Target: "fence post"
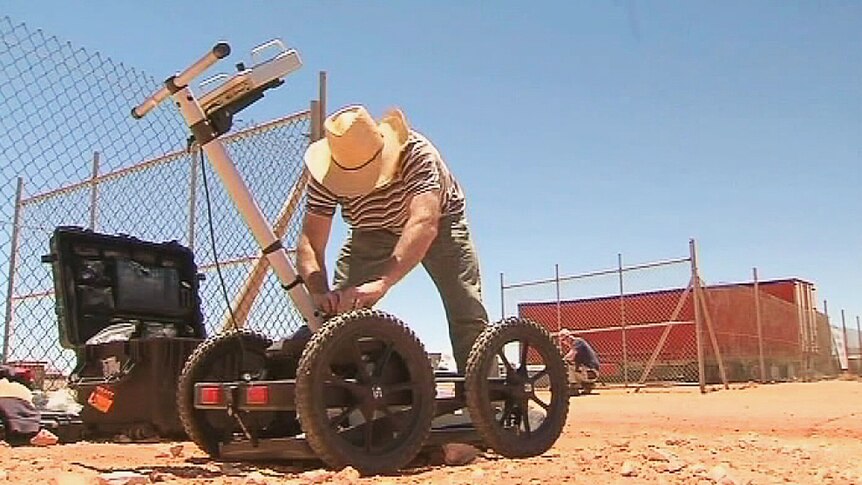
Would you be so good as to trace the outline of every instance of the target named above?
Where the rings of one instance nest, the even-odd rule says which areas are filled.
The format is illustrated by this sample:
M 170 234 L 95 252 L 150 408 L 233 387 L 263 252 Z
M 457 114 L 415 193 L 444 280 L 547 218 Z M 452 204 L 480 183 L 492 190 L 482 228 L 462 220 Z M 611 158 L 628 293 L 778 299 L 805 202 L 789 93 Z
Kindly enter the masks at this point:
M 97 208 L 97 195 L 98 177 L 100 169 L 100 153 L 94 150 L 93 157 L 90 198 L 90 210 L 89 229 L 95 231 L 96 226 Z
M 818 350 L 818 339 L 817 322 L 813 289 L 810 284 L 807 289 L 807 294 L 809 322 L 809 347 L 808 351 L 806 379 L 810 381 L 813 378 L 815 365 L 815 357 Z
M 703 326 L 700 307 L 700 282 L 698 273 L 696 243 L 694 239 L 690 239 L 689 243 L 691 267 L 691 279 L 693 287 L 693 306 L 695 322 L 696 346 L 697 350 L 699 385 L 701 393 L 705 393 L 705 366 L 703 348 L 702 328 Z
M 839 374 L 841 371 L 841 360 L 840 349 L 838 348 L 833 335 L 831 333 L 832 329 L 831 320 L 829 316 L 828 307 L 828 300 L 824 298 L 823 302 L 824 308 L 824 313 L 826 316 L 827 321 L 827 325 L 830 330 L 830 341 L 832 344 L 832 349 L 830 352 L 830 357 L 834 357 L 834 361 L 836 366 L 836 374 Z M 846 331 L 844 336 L 846 340 Z M 846 342 L 845 343 L 845 350 L 846 348 Z M 842 325 L 843 323 L 843 317 L 842 319 Z
M 504 275 L 502 271 L 500 274 L 500 293 L 501 311 L 501 315 L 500 320 L 505 319 L 505 300 L 504 293 L 505 289 L 504 282 Z
M 762 328 L 762 318 L 760 306 L 760 298 L 758 272 L 756 266 L 753 271 L 754 302 L 756 317 L 756 321 L 758 344 L 760 375 L 760 383 L 766 383 L 766 369 L 764 356 L 764 352 Z
M 857 352 L 857 369 L 860 375 L 862 375 L 862 328 L 860 328 L 860 318 L 857 314 L 856 318 L 857 334 L 858 347 Z
M 560 285 L 559 268 L 559 264 L 555 264 L 555 275 L 556 297 L 556 322 L 557 340 L 557 344 L 561 349 L 562 345 L 562 337 L 560 333 L 562 329 L 561 320 L 561 304 Z
M 794 298 L 796 306 L 796 315 L 798 327 L 799 351 L 799 360 L 800 374 L 804 368 L 805 356 L 805 343 L 807 338 L 804 325 L 802 303 L 803 305 L 802 296 L 801 282 L 796 282 L 794 285 Z
M 626 321 L 624 295 L 623 272 L 622 254 L 618 252 L 618 274 L 620 298 L 620 311 L 621 333 L 622 355 L 624 379 L 624 387 L 628 388 L 628 367 L 627 344 Z
M 9 342 L 11 334 L 11 330 L 13 307 L 14 278 L 16 265 L 18 240 L 21 214 L 22 208 L 23 184 L 23 177 L 18 177 L 16 191 L 12 233 L 10 244 L 10 253 L 5 311 L 4 337 L 3 344 L 3 363 L 7 363 L 9 356 Z
M 188 241 L 189 247 L 193 252 L 195 245 L 196 208 L 197 179 L 198 168 L 201 152 L 199 145 L 194 145 L 190 158 L 191 162 L 189 198 L 189 212 Z
M 701 291 L 699 295 L 701 299 L 700 302 L 702 306 L 702 314 L 710 339 L 712 345 L 712 349 L 714 353 L 714 358 L 717 365 L 720 377 L 724 385 L 725 389 L 729 389 L 728 380 L 715 330 L 715 326 L 713 323 L 712 318 L 709 312 L 709 307 L 707 303 L 709 293 L 706 291 Z
M 845 320 L 845 310 L 841 308 L 841 315 L 843 338 L 843 342 L 845 357 L 847 361 L 847 373 L 851 372 L 850 371 L 850 356 L 848 342 L 847 330 Z M 840 365 L 840 358 L 839 363 Z
M 326 117 L 327 85 L 327 75 L 326 71 L 319 71 L 319 102 L 318 106 L 319 112 L 319 118 L 322 124 Z M 321 138 L 323 135 L 323 130 L 321 130 Z

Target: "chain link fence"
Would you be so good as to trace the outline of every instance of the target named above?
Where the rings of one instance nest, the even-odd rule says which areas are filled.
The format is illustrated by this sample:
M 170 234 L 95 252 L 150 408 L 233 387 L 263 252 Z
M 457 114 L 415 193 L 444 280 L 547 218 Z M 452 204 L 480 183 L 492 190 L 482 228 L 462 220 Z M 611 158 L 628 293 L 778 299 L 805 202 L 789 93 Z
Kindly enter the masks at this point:
M 756 380 L 761 381 L 793 379 L 802 375 L 802 349 L 799 337 L 799 310 L 793 303 L 769 293 L 777 282 L 766 282 L 761 285 L 741 284 L 712 286 L 704 293 L 709 311 L 707 316 L 714 325 L 714 332 L 728 380 L 743 381 Z M 721 370 L 715 365 L 708 365 L 706 378 L 713 381 L 719 379 Z M 706 357 L 715 363 L 715 351 L 709 344 L 706 348 Z
M 553 279 L 507 284 L 501 274 L 502 313 L 506 314 L 507 304 L 516 303 L 509 311 L 542 324 L 556 337 L 563 356 L 569 352 L 574 338 L 583 338 L 596 351 L 600 362 L 599 375 L 603 384 L 641 385 L 698 384 L 704 389 L 706 384 L 753 381 L 767 382 L 817 378 L 836 375 L 843 355 L 845 369 L 851 367 L 852 351 L 835 348 L 834 341 L 846 341 L 846 325 L 839 331 L 830 326 L 827 315 L 816 308 L 814 284 L 797 278 L 759 282 L 755 271 L 751 282 L 727 284 L 706 284 L 698 272 L 695 243 L 691 240 L 689 257 L 624 267 L 621 255 L 616 269 L 561 276 L 557 267 Z
M 599 356 L 601 381 L 606 384 L 653 383 L 659 381 L 698 382 L 697 351 L 691 294 L 688 284 L 691 277 L 691 258 L 682 258 L 654 263 L 624 266 L 621 257 L 618 268 L 572 275 L 560 275 L 557 267 L 553 279 L 507 284 L 501 280 L 501 291 L 505 309 L 506 302 L 516 301 L 517 305 L 511 310 L 519 316 L 533 320 L 545 326 L 556 339 L 563 355 L 568 353 L 575 337 L 585 339 Z
M 187 151 L 188 130 L 172 103 L 165 103 L 141 120 L 133 120 L 128 110 L 150 94 L 161 81 L 125 65 L 2 17 L 0 21 L 0 92 L 6 113 L 0 119 L 0 279 L 4 284 L 0 292 L 5 302 L 3 360 L 42 364 L 57 375 L 68 372 L 74 365 L 74 351 L 60 348 L 50 266 L 40 262 L 55 226 L 75 225 L 110 234 L 125 234 L 149 241 L 175 240 L 194 249 L 200 272 L 207 277 L 201 284 L 201 297 L 207 330 L 211 335 L 229 321 L 229 311 L 216 272 L 217 260 L 236 319 L 276 337 L 292 332 L 302 321 L 260 254 L 260 250 L 217 177 L 198 151 Z M 301 157 L 311 138 L 311 109 L 273 121 L 227 134 L 222 139 L 259 206 L 289 249 L 295 247 L 302 215 L 305 175 Z
M 828 313 L 829 325 L 828 329 L 835 349 L 834 356 L 838 370 L 844 373 L 862 376 L 862 321 L 859 315 L 855 315 L 855 327 L 853 318 L 846 314 L 845 309 L 840 309 L 840 316 L 834 320 Z M 837 326 L 837 322 L 840 318 L 840 326 Z M 828 305 L 824 300 L 824 308 Z

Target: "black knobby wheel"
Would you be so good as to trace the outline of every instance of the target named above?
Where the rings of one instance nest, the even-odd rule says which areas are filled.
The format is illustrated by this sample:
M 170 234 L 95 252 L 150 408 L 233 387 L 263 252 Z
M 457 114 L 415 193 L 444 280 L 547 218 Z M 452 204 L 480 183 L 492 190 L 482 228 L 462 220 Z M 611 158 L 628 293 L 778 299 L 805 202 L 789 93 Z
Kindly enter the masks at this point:
M 237 425 L 236 421 L 223 410 L 202 410 L 194 408 L 194 387 L 196 382 L 212 382 L 237 381 L 249 376 L 256 378 L 265 367 L 266 361 L 265 351 L 272 343 L 268 337 L 252 331 L 242 329 L 222 333 L 209 338 L 199 345 L 186 362 L 178 382 L 177 401 L 180 420 L 187 435 L 194 443 L 211 456 L 215 457 L 219 456 L 219 443 L 229 436 Z
M 566 367 L 559 350 L 546 330 L 534 322 L 517 318 L 510 318 L 486 329 L 475 342 L 468 359 L 465 377 L 465 392 L 468 409 L 474 425 L 486 444 L 503 456 L 517 458 L 540 455 L 549 449 L 559 437 L 567 419 L 569 394 Z M 496 374 L 495 367 L 500 367 L 500 377 L 488 377 Z
M 302 427 L 311 448 L 328 466 L 338 469 L 351 465 L 364 475 L 390 473 L 399 470 L 415 458 L 429 435 L 435 407 L 435 385 L 432 367 L 423 345 L 409 328 L 392 316 L 379 311 L 360 310 L 335 317 L 318 330 L 305 348 L 298 367 L 296 383 L 296 407 Z

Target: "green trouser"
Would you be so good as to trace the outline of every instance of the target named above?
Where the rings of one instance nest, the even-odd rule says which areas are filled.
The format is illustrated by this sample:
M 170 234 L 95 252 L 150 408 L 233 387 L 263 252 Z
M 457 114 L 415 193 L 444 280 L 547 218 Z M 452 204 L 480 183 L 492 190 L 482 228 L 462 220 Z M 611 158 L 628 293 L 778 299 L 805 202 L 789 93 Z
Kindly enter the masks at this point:
M 455 360 L 460 373 L 464 372 L 471 347 L 476 339 L 488 324 L 488 317 L 482 301 L 479 262 L 466 219 L 462 214 L 441 217 L 437 236 L 429 248 L 422 262 L 438 289 L 445 309 L 449 327 L 449 334 Z M 356 286 L 380 278 L 385 263 L 391 256 L 399 236 L 387 230 L 353 230 L 343 245 L 336 264 L 334 283 L 336 288 Z

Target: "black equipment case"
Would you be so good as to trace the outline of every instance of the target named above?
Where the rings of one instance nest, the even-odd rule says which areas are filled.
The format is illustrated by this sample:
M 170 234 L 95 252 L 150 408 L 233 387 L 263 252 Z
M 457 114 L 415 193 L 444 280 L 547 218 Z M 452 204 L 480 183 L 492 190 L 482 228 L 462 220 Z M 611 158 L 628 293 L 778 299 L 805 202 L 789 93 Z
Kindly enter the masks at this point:
M 176 403 L 177 379 L 187 358 L 206 336 L 198 291 L 200 279 L 192 251 L 176 242 L 149 242 L 125 235 L 107 235 L 76 227 L 63 226 L 55 229 L 50 240 L 51 253 L 42 259 L 52 264 L 61 345 L 76 351 L 77 364 L 69 379 L 69 386 L 76 391 L 78 402 L 84 406 L 81 415 L 88 436 L 112 436 L 122 433 L 132 439 L 182 437 L 183 430 L 179 421 Z M 113 338 L 104 339 L 106 328 Z M 96 341 L 88 343 L 96 335 Z

